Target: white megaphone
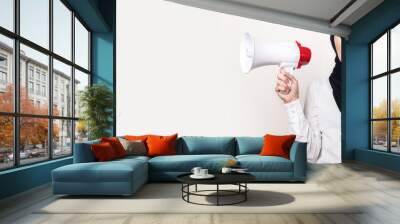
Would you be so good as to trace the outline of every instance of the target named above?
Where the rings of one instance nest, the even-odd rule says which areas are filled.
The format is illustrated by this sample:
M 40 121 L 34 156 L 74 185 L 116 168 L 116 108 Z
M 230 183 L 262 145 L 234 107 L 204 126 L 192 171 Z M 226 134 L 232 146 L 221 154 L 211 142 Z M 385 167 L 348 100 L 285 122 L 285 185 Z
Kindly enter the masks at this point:
M 299 42 L 275 43 L 257 43 L 257 47 L 254 39 L 249 33 L 245 33 L 240 47 L 240 59 L 241 69 L 243 73 L 249 73 L 253 69 L 263 66 L 270 65 L 277 65 L 284 69 L 289 73 L 292 74 L 295 69 L 299 69 L 303 65 L 309 64 L 311 57 L 311 51 L 309 48 L 302 46 Z

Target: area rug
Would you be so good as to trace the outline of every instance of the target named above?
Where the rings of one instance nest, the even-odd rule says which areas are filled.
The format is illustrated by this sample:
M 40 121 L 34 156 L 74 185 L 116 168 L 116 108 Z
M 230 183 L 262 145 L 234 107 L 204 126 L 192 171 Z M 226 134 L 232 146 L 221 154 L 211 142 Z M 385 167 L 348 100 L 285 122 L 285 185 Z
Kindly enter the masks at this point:
M 344 200 L 331 192 L 320 186 L 315 184 L 290 184 L 272 183 L 248 184 L 249 189 L 247 201 L 237 205 L 217 206 L 209 206 L 190 204 L 182 200 L 181 193 L 181 185 L 174 183 L 151 183 L 146 185 L 132 197 L 74 197 L 68 196 L 58 197 L 53 201 L 40 208 L 36 213 L 66 214 L 90 214 L 105 213 L 109 214 L 142 213 L 360 213 L 359 207 Z M 211 204 L 215 203 L 215 197 L 211 196 L 204 197 L 193 196 L 190 198 L 193 202 Z M 224 197 L 222 203 L 228 203 L 241 198 L 229 197 Z M 208 190 L 216 187 L 202 185 L 198 190 Z

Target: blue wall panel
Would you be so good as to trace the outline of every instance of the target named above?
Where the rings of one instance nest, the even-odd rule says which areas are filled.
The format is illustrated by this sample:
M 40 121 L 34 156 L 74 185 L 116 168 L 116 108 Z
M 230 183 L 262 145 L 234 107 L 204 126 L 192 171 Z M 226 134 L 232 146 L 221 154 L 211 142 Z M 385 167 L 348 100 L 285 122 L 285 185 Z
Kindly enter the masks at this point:
M 115 96 L 114 73 L 114 48 L 115 44 L 114 37 L 114 33 L 92 33 L 92 64 L 91 68 L 92 72 L 92 80 L 94 84 L 103 84 L 110 88 Z M 115 133 L 115 125 L 114 125 L 108 130 L 111 135 Z M 114 106 L 114 114 L 116 112 Z M 109 119 L 115 119 L 115 115 L 114 117 Z M 113 123 L 115 124 L 115 121 Z
M 110 88 L 113 89 L 114 80 L 113 79 L 114 66 L 113 55 L 113 49 L 114 51 L 113 45 L 114 41 L 113 40 L 113 33 L 92 33 L 92 65 L 93 79 L 93 83 L 99 83 L 104 84 Z
M 0 172 L 0 199 L 22 192 L 38 186 L 42 185 L 51 181 L 51 171 L 56 168 L 62 166 L 67 165 L 72 163 L 72 157 L 64 158 L 64 159 L 49 161 L 43 163 L 22 167 L 16 169 L 4 171 Z

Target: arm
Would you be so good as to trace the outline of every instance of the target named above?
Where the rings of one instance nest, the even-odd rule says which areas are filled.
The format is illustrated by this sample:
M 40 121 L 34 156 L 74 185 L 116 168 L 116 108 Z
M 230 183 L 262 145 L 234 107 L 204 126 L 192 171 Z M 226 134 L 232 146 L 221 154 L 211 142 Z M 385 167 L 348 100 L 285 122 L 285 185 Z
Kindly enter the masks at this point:
M 306 117 L 299 99 L 298 83 L 296 78 L 282 70 L 278 75 L 278 81 L 275 90 L 278 96 L 282 99 L 285 104 L 285 107 L 288 114 L 289 126 L 289 131 L 296 135 L 296 140 L 300 142 L 307 142 L 307 156 L 309 161 L 314 162 L 318 159 L 321 149 L 321 133 L 318 121 L 318 113 L 315 107 L 315 98 L 316 90 L 315 92 L 312 84 L 309 89 L 307 96 L 305 110 L 307 117 Z

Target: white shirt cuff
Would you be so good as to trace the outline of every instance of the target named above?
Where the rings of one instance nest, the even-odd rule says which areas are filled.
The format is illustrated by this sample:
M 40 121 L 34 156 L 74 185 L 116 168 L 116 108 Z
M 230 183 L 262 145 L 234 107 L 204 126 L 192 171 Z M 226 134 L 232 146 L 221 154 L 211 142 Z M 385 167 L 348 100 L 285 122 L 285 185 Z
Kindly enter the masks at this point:
M 288 103 L 284 104 L 285 108 L 289 115 L 290 116 L 292 114 L 296 114 L 300 112 L 298 111 L 302 112 L 303 109 L 302 108 L 301 103 L 299 99 L 297 99 L 293 101 Z

